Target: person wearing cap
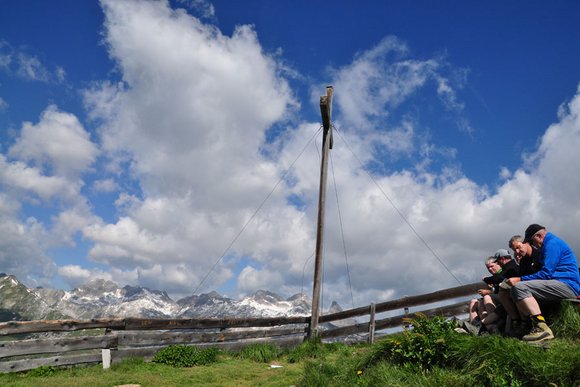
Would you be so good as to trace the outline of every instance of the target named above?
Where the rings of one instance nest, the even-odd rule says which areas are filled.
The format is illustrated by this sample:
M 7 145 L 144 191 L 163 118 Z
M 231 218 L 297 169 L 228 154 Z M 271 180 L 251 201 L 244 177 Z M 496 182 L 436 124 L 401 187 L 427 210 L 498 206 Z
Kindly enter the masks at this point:
M 495 295 L 493 299 L 495 307 L 493 311 L 484 319 L 482 321 L 484 325 L 491 333 L 496 331 L 499 329 L 492 327 L 503 327 L 507 314 L 506 310 L 503 304 L 505 299 L 512 299 L 506 286 L 506 279 L 520 275 L 519 274 L 519 267 L 507 249 L 498 249 L 493 257 L 494 261 L 502 268 L 500 272 L 490 277 L 484 278 L 483 281 L 493 286 Z
M 478 294 L 482 297 L 479 299 L 471 299 L 469 307 L 470 318 L 469 322 L 474 325 L 484 324 L 485 319 L 495 311 L 496 307 L 495 303 L 492 297 L 497 292 L 495 288 L 503 279 L 503 276 L 501 275 L 502 269 L 494 256 L 486 257 L 485 265 L 491 276 L 482 278 L 482 281 L 486 283 L 488 287 L 484 289 L 478 289 Z M 486 327 L 486 330 L 491 331 L 490 327 Z
M 577 298 L 580 292 L 580 278 L 576 256 L 569 246 L 561 239 L 547 231 L 545 227 L 538 224 L 532 224 L 526 229 L 524 241 L 540 249 L 543 265 L 540 270 L 534 273 L 508 279 L 508 284 L 513 286 L 512 295 L 521 314 L 530 317 L 533 329 L 521 339 L 525 341 L 536 342 L 555 338 L 553 333 L 547 324 L 543 316 L 538 302 L 551 302 L 569 298 Z
M 515 260 L 513 260 L 511 255 L 509 251 L 505 249 L 499 249 L 494 255 L 495 259 L 502 268 L 502 275 L 504 279 L 515 277 L 519 275 L 519 267 Z

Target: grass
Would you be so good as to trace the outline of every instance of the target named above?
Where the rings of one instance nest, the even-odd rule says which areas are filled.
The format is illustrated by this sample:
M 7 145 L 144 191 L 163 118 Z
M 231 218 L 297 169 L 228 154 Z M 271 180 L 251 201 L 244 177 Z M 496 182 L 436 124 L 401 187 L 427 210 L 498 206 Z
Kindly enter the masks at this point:
M 282 368 L 270 368 L 269 364 L 257 363 L 252 360 L 241 360 L 236 355 L 221 353 L 217 362 L 209 365 L 181 368 L 177 368 L 170 365 L 145 362 L 140 358 L 130 359 L 114 365 L 108 370 L 103 370 L 101 365 L 82 368 L 74 368 L 63 370 L 59 370 L 51 375 L 43 376 L 36 376 L 26 373 L 0 375 L 0 383 L 3 387 L 36 386 L 50 387 L 103 386 L 107 387 L 128 384 L 138 384 L 144 387 L 149 386 L 221 386 L 225 387 L 236 386 L 291 386 L 299 380 L 302 374 L 302 366 L 298 364 L 292 364 L 281 362 Z
M 363 348 L 352 356 L 343 356 L 312 360 L 306 364 L 300 386 L 343 386 L 347 385 L 370 386 L 574 386 L 580 386 L 580 340 L 578 326 L 578 311 L 569 306 L 564 305 L 559 321 L 553 328 L 557 338 L 549 343 L 548 348 L 534 347 L 519 340 L 497 336 L 476 337 L 456 334 L 449 322 L 439 318 L 430 319 L 420 318 L 412 321 L 414 328 L 407 332 L 385 338 L 373 345 Z
M 0 375 L 0 386 L 113 386 L 127 384 L 138 384 L 142 386 L 186 386 L 193 385 L 216 386 L 401 386 L 542 386 L 580 387 L 580 314 L 577 307 L 565 304 L 563 310 L 551 326 L 557 337 L 550 342 L 547 349 L 531 346 L 519 340 L 497 336 L 477 337 L 457 334 L 449 322 L 441 318 L 419 318 L 411 321 L 414 328 L 406 332 L 384 338 L 373 345 L 322 344 L 318 341 L 308 341 L 289 351 L 283 351 L 269 344 L 250 345 L 238 353 L 216 352 L 213 361 L 190 367 L 176 367 L 175 365 L 145 362 L 141 359 L 129 359 L 104 370 L 99 366 L 59 370 L 46 366 L 26 373 Z M 282 368 L 271 368 L 269 364 L 278 364 Z

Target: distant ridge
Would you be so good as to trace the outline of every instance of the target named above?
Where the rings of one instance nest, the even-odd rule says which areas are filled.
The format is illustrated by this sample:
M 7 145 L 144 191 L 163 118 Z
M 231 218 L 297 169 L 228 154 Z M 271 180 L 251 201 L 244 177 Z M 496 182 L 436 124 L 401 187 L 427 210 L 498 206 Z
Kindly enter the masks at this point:
M 0 321 L 52 319 L 85 319 L 119 317 L 164 318 L 217 318 L 236 317 L 241 318 L 254 317 L 309 316 L 311 312 L 311 300 L 303 294 L 296 294 L 286 299 L 273 292 L 261 290 L 240 300 L 235 300 L 225 297 L 214 291 L 205 294 L 188 296 L 175 301 L 170 298 L 166 292 L 135 286 L 126 286 L 122 287 L 111 281 L 100 279 L 94 279 L 70 291 L 43 288 L 29 289 L 14 276 L 0 273 Z M 341 307 L 333 301 L 331 309 L 335 311 Z

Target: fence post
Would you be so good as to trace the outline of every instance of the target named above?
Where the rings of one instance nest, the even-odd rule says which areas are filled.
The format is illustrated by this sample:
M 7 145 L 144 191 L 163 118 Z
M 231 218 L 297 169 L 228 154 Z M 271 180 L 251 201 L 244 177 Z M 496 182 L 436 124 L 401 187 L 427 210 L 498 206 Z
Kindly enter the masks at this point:
M 111 364 L 111 350 L 109 349 L 102 349 L 102 357 L 103 369 L 109 369 Z
M 407 317 L 409 313 L 409 309 L 408 307 L 404 307 L 404 315 Z M 404 329 L 406 330 L 410 328 L 410 326 L 408 322 L 407 321 L 404 325 Z
M 376 313 L 375 303 L 371 303 L 370 306 L 370 310 L 369 331 L 369 336 L 368 340 L 369 344 L 373 344 L 375 339 L 375 311 Z

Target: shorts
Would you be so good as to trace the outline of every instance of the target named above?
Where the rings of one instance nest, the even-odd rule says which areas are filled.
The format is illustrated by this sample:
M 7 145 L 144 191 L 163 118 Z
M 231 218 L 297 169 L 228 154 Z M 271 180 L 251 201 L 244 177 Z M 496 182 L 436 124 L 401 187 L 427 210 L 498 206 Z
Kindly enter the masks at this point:
M 574 291 L 569 286 L 562 282 L 557 280 L 531 280 L 527 281 L 519 281 L 512 289 L 512 297 L 516 303 L 528 297 L 534 297 L 539 302 L 548 302 L 559 301 L 568 298 L 576 298 Z

